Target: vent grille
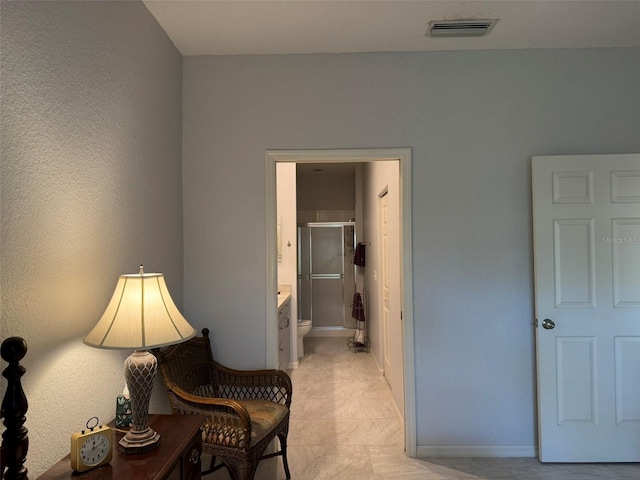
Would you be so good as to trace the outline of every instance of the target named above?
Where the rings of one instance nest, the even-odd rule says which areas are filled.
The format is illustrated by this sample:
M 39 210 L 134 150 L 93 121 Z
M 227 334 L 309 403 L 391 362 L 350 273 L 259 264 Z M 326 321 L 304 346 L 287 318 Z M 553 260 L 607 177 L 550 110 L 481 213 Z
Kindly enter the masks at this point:
M 457 37 L 478 37 L 487 35 L 496 23 L 498 19 L 484 19 L 482 20 L 454 20 L 432 21 L 429 25 L 426 36 L 435 38 L 442 37 L 448 38 Z

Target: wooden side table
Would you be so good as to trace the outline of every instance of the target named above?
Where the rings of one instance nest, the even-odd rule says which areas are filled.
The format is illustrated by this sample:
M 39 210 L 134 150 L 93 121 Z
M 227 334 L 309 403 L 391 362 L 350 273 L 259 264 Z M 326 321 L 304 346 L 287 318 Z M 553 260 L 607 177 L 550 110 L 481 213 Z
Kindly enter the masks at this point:
M 149 415 L 149 426 L 161 435 L 160 445 L 157 449 L 141 454 L 126 455 L 117 448 L 117 443 L 124 434 L 114 431 L 114 446 L 113 457 L 110 463 L 96 469 L 81 473 L 72 472 L 69 454 L 38 478 L 42 480 L 60 480 L 64 479 L 95 480 L 129 479 L 142 480 L 199 480 L 201 476 L 201 454 L 202 448 L 201 429 L 205 420 L 205 416 L 189 415 Z

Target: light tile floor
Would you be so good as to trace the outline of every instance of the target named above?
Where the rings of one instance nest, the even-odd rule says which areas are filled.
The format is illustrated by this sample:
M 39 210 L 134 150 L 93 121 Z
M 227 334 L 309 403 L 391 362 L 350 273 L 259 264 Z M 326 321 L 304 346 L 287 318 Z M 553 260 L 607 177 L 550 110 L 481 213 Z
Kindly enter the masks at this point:
M 391 399 L 391 393 L 371 354 L 354 352 L 348 349 L 344 338 L 326 337 L 305 337 L 305 357 L 300 360 L 299 368 L 290 372 L 293 384 L 293 398 L 291 412 L 288 457 L 292 480 L 553 480 L 640 480 L 640 464 L 543 464 L 534 458 L 444 458 L 410 459 L 403 453 L 403 426 Z M 285 480 L 281 457 L 261 461 L 255 480 Z M 228 473 L 223 469 L 206 478 L 210 480 L 229 480 Z

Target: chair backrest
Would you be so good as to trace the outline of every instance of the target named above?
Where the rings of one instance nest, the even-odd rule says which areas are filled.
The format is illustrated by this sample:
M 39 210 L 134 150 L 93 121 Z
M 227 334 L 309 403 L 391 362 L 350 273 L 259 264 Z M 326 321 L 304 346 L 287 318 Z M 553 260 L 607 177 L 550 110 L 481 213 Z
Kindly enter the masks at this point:
M 203 337 L 195 337 L 185 342 L 170 346 L 164 349 L 154 351 L 158 359 L 160 371 L 166 387 L 170 388 L 174 385 L 189 393 L 209 397 L 218 397 L 214 368 L 214 363 L 209 336 L 209 329 L 203 328 Z

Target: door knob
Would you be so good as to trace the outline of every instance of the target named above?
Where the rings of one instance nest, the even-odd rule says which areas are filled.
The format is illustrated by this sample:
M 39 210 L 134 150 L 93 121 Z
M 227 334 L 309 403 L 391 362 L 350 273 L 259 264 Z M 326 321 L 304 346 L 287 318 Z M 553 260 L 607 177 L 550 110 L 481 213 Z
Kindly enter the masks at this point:
M 551 330 L 555 328 L 555 324 L 552 320 L 548 319 L 544 319 L 542 322 L 542 325 L 544 329 Z

